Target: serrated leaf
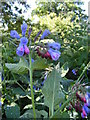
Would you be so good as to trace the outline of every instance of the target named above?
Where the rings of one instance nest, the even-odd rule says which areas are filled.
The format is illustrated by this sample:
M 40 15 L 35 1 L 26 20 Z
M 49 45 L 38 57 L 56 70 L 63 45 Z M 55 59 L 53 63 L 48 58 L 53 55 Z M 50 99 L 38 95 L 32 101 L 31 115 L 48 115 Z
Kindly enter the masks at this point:
M 61 68 L 61 77 L 64 77 L 68 72 L 69 71 L 68 62 L 66 62 Z
M 28 69 L 29 69 L 28 66 L 28 65 L 27 61 L 23 58 L 21 58 L 19 62 L 19 63 L 16 64 L 12 63 L 13 64 L 9 63 L 5 63 L 5 66 L 11 71 L 15 73 L 19 73 L 18 74 L 22 73 Z
M 37 59 L 39 60 L 35 60 L 32 64 L 32 70 L 40 70 L 44 69 L 48 67 L 48 65 L 45 59 Z
M 64 96 L 60 95 L 59 93 L 60 93 L 59 89 L 60 85 L 59 82 L 60 84 L 60 76 L 58 70 L 59 69 L 54 68 L 56 69 L 53 69 L 49 76 L 48 75 L 46 82 L 45 80 L 44 87 L 42 89 L 43 95 L 44 93 L 45 100 L 44 101 L 45 105 L 49 107 L 51 115 L 53 115 L 54 107 L 55 103 L 56 105 L 59 100 L 60 100 L 60 96 L 61 97 L 63 101 Z
M 20 116 L 20 109 L 18 105 L 14 103 L 10 104 L 12 105 L 7 105 L 5 108 L 5 113 L 7 118 L 13 118 L 14 119 L 15 118 L 19 118 Z

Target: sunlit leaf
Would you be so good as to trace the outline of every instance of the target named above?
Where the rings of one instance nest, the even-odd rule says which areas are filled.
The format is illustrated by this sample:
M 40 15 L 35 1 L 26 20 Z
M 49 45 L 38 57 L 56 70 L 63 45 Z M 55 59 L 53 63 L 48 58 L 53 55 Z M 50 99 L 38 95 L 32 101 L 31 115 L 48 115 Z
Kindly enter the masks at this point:
M 64 77 L 68 72 L 69 71 L 68 62 L 66 62 L 61 68 L 61 77 Z
M 47 61 L 44 59 L 37 59 L 39 60 L 35 60 L 32 64 L 32 70 L 40 70 L 44 69 L 48 67 Z

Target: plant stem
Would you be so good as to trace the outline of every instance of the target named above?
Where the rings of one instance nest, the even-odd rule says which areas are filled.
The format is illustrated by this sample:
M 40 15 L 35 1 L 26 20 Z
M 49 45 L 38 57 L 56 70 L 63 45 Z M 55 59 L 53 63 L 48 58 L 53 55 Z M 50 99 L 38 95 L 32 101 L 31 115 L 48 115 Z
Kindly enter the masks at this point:
M 85 67 L 83 71 L 77 80 L 76 82 L 77 84 L 83 75 L 85 71 L 86 71 L 90 64 L 90 62 L 89 62 L 86 67 Z
M 31 52 L 29 55 L 29 61 L 30 65 L 29 69 L 30 81 L 31 92 L 32 104 L 33 108 L 34 118 L 36 120 L 36 118 L 35 108 L 34 99 L 33 90 L 32 77 L 32 69 L 31 56 Z

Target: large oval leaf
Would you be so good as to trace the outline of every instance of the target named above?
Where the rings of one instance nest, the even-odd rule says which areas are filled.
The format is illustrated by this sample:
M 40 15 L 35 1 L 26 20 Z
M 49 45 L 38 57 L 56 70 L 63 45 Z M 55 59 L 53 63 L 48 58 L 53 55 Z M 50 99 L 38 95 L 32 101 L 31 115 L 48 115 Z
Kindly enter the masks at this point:
M 24 73 L 26 71 L 27 71 L 28 68 L 29 70 L 27 61 L 23 58 L 21 58 L 19 62 L 20 63 L 13 64 L 15 63 L 5 63 L 5 66 L 11 71 L 15 73 L 19 73 L 17 74 Z

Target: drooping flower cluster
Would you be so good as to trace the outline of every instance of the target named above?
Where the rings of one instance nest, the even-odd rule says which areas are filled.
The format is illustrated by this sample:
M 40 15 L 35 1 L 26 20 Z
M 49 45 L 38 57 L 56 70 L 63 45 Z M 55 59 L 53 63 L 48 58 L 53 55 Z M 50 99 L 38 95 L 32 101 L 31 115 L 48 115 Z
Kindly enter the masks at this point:
M 60 49 L 61 45 L 59 43 L 55 42 L 51 43 L 47 43 L 47 49 L 45 53 L 41 50 L 40 52 L 39 47 L 37 49 L 37 54 L 43 58 L 47 58 L 46 59 L 48 58 L 53 60 L 56 61 L 58 60 L 61 54 L 61 52 L 57 51 Z
M 90 93 L 86 92 L 85 96 L 81 97 L 83 96 L 81 95 L 77 92 L 76 93 L 76 98 L 77 98 L 74 102 L 74 99 L 72 103 L 71 101 L 70 104 L 67 108 L 67 110 L 72 110 L 74 108 L 76 111 L 77 112 L 81 113 L 81 117 L 84 118 L 88 118 L 86 117 L 90 115 Z M 84 106 L 83 104 L 84 102 Z
M 48 51 L 51 56 L 52 60 L 57 61 L 59 58 L 61 54 L 61 52 L 57 51 L 60 49 L 61 45 L 59 43 L 55 42 L 51 43 L 48 43 L 49 49 Z
M 57 42 L 49 43 L 49 41 L 46 46 L 46 50 L 44 51 L 43 47 L 44 48 L 44 46 L 42 47 L 42 49 L 41 49 L 41 47 L 37 47 L 36 51 L 37 51 L 37 54 L 43 58 L 46 58 L 46 59 L 49 58 L 49 59 L 52 59 L 52 60 L 57 61 L 59 58 L 61 54 L 61 52 L 59 52 L 59 50 L 61 48 L 61 45 L 58 43 Z M 46 29 L 45 31 L 43 32 L 42 36 L 40 37 L 40 40 L 44 39 L 45 37 L 52 33 L 49 30 Z M 41 49 L 41 50 L 40 49 Z M 42 49 L 43 49 L 43 50 Z
M 81 114 L 82 118 L 87 118 L 85 117 L 90 116 L 90 93 L 87 92 L 85 96 L 86 102 L 84 104 L 82 108 L 82 113 Z
M 18 48 L 16 50 L 16 54 L 19 56 L 23 56 L 25 54 L 29 54 L 29 52 L 30 52 L 28 47 L 27 46 L 28 40 L 25 36 L 27 28 L 27 25 L 24 21 L 22 25 L 21 24 L 22 35 L 23 37 L 21 39 L 18 33 L 16 32 L 18 31 L 12 30 L 11 31 L 10 35 L 13 39 L 14 38 L 20 39 L 20 43 Z

